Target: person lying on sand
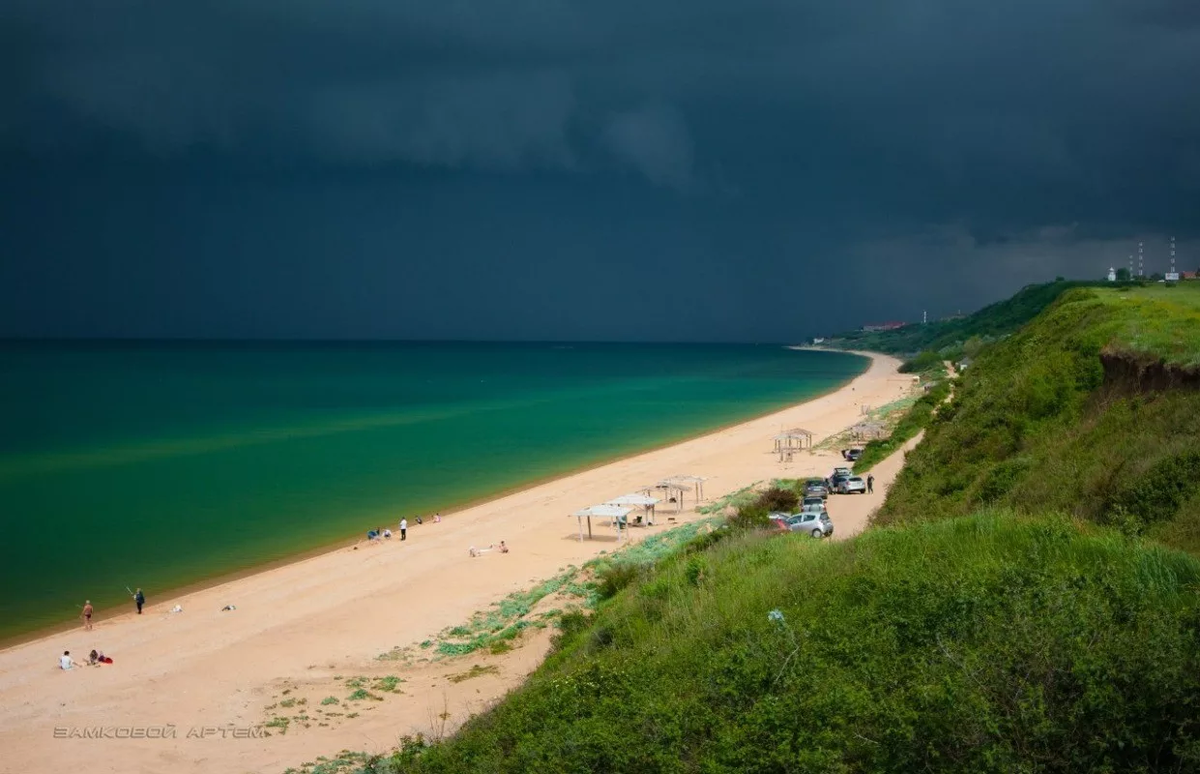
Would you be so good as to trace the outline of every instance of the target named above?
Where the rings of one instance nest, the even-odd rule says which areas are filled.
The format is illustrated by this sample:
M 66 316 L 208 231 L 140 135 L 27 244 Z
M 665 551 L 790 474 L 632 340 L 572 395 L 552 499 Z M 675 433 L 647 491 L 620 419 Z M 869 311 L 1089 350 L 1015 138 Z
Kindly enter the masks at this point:
M 490 545 L 486 548 L 477 548 L 473 546 L 470 547 L 469 552 L 471 557 L 477 557 L 485 553 L 497 550 L 501 553 L 508 553 L 509 549 L 503 540 L 499 545 L 493 544 Z

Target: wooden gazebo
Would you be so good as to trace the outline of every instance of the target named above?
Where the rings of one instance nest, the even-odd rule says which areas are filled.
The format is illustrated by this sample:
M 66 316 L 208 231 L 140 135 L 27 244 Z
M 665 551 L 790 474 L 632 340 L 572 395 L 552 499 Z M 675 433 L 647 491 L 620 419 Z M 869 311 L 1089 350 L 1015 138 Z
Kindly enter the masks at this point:
M 780 461 L 790 460 L 793 454 L 799 451 L 813 448 L 813 434 L 809 431 L 802 428 L 793 428 L 774 436 L 774 445 L 775 451 L 779 456 Z

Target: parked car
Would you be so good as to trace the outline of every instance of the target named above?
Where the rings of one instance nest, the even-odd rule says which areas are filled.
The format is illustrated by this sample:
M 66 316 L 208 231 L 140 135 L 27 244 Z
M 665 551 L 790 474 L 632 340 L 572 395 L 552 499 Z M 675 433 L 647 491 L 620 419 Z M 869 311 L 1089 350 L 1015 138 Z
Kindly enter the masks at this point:
M 836 467 L 834 470 L 834 475 L 843 475 L 847 477 L 852 476 L 854 471 L 849 467 Z
M 771 525 L 778 530 L 786 532 L 790 530 L 789 522 L 792 517 L 791 513 L 782 513 L 777 512 L 768 514 L 768 518 Z
M 841 482 L 849 478 L 853 475 L 849 470 L 842 468 L 838 468 L 831 476 L 828 480 L 828 489 L 832 492 L 838 492 Z
M 863 479 L 857 476 L 852 476 L 841 481 L 838 488 L 839 494 L 848 494 L 855 493 L 866 494 L 866 485 Z
M 806 496 L 801 503 L 801 511 L 806 512 L 810 510 L 825 511 L 826 507 L 825 498 L 815 495 L 811 496 Z
M 827 512 L 808 511 L 797 514 L 787 521 L 789 530 L 799 532 L 807 532 L 815 538 L 827 537 L 833 534 L 833 524 Z
M 829 492 L 824 479 L 816 478 L 807 479 L 804 485 L 804 494 L 806 497 L 811 496 L 819 496 L 823 498 L 828 496 Z
M 863 451 L 861 448 L 852 448 L 850 449 L 842 450 L 842 457 L 848 461 L 854 462 L 861 458 Z

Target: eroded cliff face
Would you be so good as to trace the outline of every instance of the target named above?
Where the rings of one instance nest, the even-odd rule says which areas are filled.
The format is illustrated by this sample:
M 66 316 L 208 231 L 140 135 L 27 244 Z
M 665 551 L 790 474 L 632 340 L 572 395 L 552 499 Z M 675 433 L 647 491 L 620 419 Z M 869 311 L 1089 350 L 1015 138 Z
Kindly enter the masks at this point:
M 1160 359 L 1156 359 L 1143 355 L 1106 349 L 1100 356 L 1103 366 L 1105 387 L 1116 392 L 1131 393 L 1160 392 L 1170 390 L 1200 390 L 1200 368 L 1169 365 Z

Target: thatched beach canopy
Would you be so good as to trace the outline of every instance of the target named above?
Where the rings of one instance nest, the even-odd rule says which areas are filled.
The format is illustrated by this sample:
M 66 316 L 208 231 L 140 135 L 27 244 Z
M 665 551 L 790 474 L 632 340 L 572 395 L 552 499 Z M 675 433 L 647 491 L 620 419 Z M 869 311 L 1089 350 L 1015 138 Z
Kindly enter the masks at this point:
M 633 510 L 627 507 L 604 504 L 591 506 L 577 511 L 571 515 L 578 518 L 579 526 L 579 540 L 583 540 L 583 518 L 587 518 L 589 540 L 592 538 L 591 517 L 607 518 L 616 523 L 619 537 L 621 521 Z

